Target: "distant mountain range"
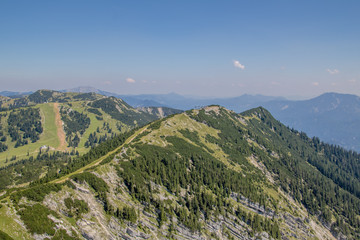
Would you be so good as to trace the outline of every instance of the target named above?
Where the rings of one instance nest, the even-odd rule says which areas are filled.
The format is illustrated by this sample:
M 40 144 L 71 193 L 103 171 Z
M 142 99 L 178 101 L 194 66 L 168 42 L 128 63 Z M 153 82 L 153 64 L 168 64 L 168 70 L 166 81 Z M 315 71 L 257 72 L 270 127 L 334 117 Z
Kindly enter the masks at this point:
M 123 95 L 119 96 L 125 101 L 134 106 L 145 106 L 149 103 L 153 104 L 157 102 L 158 106 L 165 106 L 179 109 L 184 110 L 188 110 L 202 107 L 214 104 L 224 106 L 228 108 L 237 112 L 241 112 L 249 109 L 255 106 L 259 106 L 267 102 L 274 100 L 286 100 L 285 98 L 260 95 L 251 95 L 245 94 L 237 97 L 227 98 L 209 98 L 187 97 L 179 95 L 175 93 L 169 93 L 171 94 L 153 95 L 134 95 L 136 96 Z
M 83 93 L 94 92 L 98 94 L 120 98 L 133 107 L 166 107 L 184 110 L 187 110 L 215 104 L 220 105 L 239 113 L 255 107 L 262 106 L 269 110 L 275 118 L 290 127 L 304 132 L 311 137 L 316 136 L 323 141 L 341 146 L 345 148 L 360 152 L 360 128 L 358 128 L 360 121 L 360 100 L 359 96 L 347 94 L 331 93 L 326 93 L 320 96 L 307 100 L 288 100 L 282 97 L 276 97 L 260 95 L 242 95 L 238 97 L 224 98 L 200 98 L 183 96 L 175 93 L 161 94 L 123 95 L 104 91 L 90 87 L 79 87 L 77 88 L 63 90 L 60 92 L 78 92 Z M 26 93 L 0 92 L 0 95 L 9 96 L 23 95 Z
M 225 98 L 204 98 L 183 96 L 176 93 L 162 94 L 151 94 L 129 95 L 119 94 L 101 90 L 88 86 L 81 86 L 74 88 L 61 90 L 58 92 L 90 93 L 94 93 L 106 96 L 111 96 L 120 98 L 135 108 L 140 107 L 167 107 L 184 110 L 188 110 L 214 104 L 224 106 L 236 112 L 240 112 L 262 105 L 267 102 L 275 100 L 287 100 L 282 97 L 278 97 L 259 95 L 251 95 L 245 94 L 239 97 Z M 13 98 L 32 94 L 34 92 L 21 92 L 1 91 L 0 96 L 4 96 Z
M 204 98 L 184 96 L 180 95 L 176 93 L 162 94 L 150 94 L 130 95 L 118 94 L 104 91 L 91 87 L 84 86 L 70 89 L 61 90 L 61 92 L 72 92 L 87 93 L 92 92 L 103 95 L 108 96 L 112 96 L 120 98 L 135 108 L 140 107 L 168 107 L 176 109 L 187 110 L 198 108 L 214 104 L 220 105 L 232 110 L 236 112 L 241 112 L 249 109 L 255 107 L 259 106 L 267 102 L 274 100 L 287 100 L 282 97 L 278 97 L 259 95 L 251 95 L 245 94 L 241 96 L 237 97 L 227 98 Z
M 269 110 L 276 119 L 280 120 L 284 124 L 306 133 L 310 136 L 317 136 L 322 140 L 334 144 L 339 145 L 346 148 L 360 152 L 360 130 L 359 126 L 360 122 L 360 97 L 355 95 L 334 93 L 327 93 L 312 99 L 301 101 L 291 101 L 287 100 L 279 101 L 271 101 L 263 104 L 263 106 Z
M 26 92 L 21 92 L 5 91 L 1 91 L 0 94 L 0 96 L 3 96 L 12 98 L 16 98 L 32 94 L 33 93 L 32 91 Z
M 84 93 L 94 93 L 106 96 L 112 96 L 117 97 L 118 95 L 118 94 L 105 91 L 101 90 L 98 89 L 90 86 L 79 86 L 79 87 L 68 89 L 61 90 L 58 92 L 67 92 Z

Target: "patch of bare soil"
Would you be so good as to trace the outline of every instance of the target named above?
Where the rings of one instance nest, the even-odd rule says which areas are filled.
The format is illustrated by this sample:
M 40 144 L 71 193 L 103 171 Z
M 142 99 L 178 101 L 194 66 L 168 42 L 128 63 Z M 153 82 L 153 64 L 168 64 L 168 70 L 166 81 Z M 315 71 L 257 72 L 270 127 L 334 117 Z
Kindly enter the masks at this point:
M 63 127 L 63 123 L 61 119 L 58 103 L 54 103 L 55 120 L 56 128 L 57 126 L 57 134 L 60 144 L 57 149 L 58 150 L 62 151 L 66 150 L 67 143 L 66 142 L 66 136 Z

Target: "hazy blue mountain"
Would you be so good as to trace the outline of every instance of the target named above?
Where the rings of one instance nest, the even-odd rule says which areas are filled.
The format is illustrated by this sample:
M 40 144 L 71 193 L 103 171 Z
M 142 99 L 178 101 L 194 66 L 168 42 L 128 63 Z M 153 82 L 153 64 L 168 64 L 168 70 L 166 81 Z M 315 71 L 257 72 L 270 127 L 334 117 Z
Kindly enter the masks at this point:
M 129 95 L 113 93 L 105 91 L 100 90 L 92 87 L 86 86 L 82 86 L 80 87 L 63 90 L 60 92 L 74 92 L 87 93 L 92 92 L 103 95 L 108 96 L 112 96 L 123 99 L 126 102 L 133 107 L 168 107 L 176 109 L 184 110 L 188 110 L 214 104 L 220 105 L 232 110 L 236 112 L 242 112 L 249 109 L 262 105 L 267 102 L 274 100 L 287 100 L 282 97 L 278 97 L 259 95 L 250 95 L 246 94 L 236 97 L 224 98 L 202 97 L 202 98 L 195 96 L 183 96 L 176 93 L 160 94 L 151 94 Z
M 139 95 L 133 95 L 135 96 L 129 95 L 118 95 L 119 98 L 126 99 L 125 101 L 130 105 L 134 107 L 168 107 L 168 105 L 164 103 L 160 103 L 154 100 L 150 99 L 142 99 L 137 96 Z
M 167 94 L 161 94 L 127 95 L 120 95 L 119 97 L 123 99 L 127 102 L 134 107 L 159 106 L 164 106 L 173 108 L 177 109 L 186 110 L 192 109 L 214 104 L 220 105 L 232 110 L 236 112 L 241 112 L 249 109 L 255 107 L 259 106 L 266 102 L 274 100 L 285 100 L 285 98 L 268 96 L 258 95 L 248 95 L 246 94 L 238 97 L 224 98 L 203 98 L 187 96 L 183 96 L 175 93 L 171 93 Z M 158 104 L 160 105 L 153 105 Z
M 301 101 L 291 101 L 287 100 L 279 101 L 271 101 L 263 104 L 264 108 L 265 107 L 278 119 L 283 123 L 293 128 L 304 132 L 311 136 L 316 136 L 326 142 L 339 145 L 348 149 L 360 151 L 360 130 L 359 126 L 360 120 L 360 97 L 355 95 L 334 93 L 327 93 L 312 99 Z
M 171 93 L 167 94 L 151 94 L 129 95 L 120 95 L 121 98 L 126 99 L 127 102 L 134 107 L 139 107 L 158 106 L 162 106 L 175 108 L 185 110 L 191 109 L 191 107 L 194 103 L 193 99 L 189 99 L 181 95 L 174 93 Z
M 281 97 L 268 96 L 260 95 L 251 95 L 245 94 L 238 97 L 228 98 L 220 98 L 214 99 L 213 98 L 214 104 L 218 104 L 232 110 L 236 112 L 242 112 L 255 107 L 262 106 L 263 104 L 268 102 L 277 100 L 278 101 L 282 100 L 286 100 L 285 98 Z
M 106 96 L 112 96 L 117 97 L 118 94 L 105 91 L 101 90 L 98 89 L 90 86 L 79 86 L 79 87 L 68 89 L 60 90 L 60 92 L 67 92 L 84 93 L 95 93 Z
M 27 95 L 29 95 L 33 93 L 32 91 L 26 92 L 21 92 L 5 91 L 1 91 L 0 94 L 0 96 L 3 96 L 12 98 L 16 98 L 21 97 Z
M 85 93 L 89 93 L 93 92 L 101 95 L 108 96 L 112 96 L 123 99 L 125 101 L 130 105 L 136 108 L 137 107 L 167 107 L 169 107 L 165 104 L 160 103 L 153 100 L 157 95 L 121 95 L 116 93 L 104 91 L 90 86 L 81 86 L 74 88 L 61 90 L 60 92 L 70 92 Z

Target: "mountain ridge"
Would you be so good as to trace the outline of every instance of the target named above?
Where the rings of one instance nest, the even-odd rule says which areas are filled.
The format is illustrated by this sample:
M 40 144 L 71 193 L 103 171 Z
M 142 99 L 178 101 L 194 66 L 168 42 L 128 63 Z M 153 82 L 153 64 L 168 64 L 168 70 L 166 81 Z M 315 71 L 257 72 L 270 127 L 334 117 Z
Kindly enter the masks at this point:
M 269 97 L 260 95 L 249 95 L 245 94 L 241 96 L 232 98 L 198 98 L 182 96 L 175 93 L 165 94 L 123 95 L 115 94 L 88 87 L 80 87 L 72 90 L 85 92 L 94 91 L 124 99 L 128 103 L 134 107 L 146 108 L 147 107 L 168 107 L 186 110 L 200 107 L 212 104 L 219 104 L 237 112 L 241 112 L 254 107 L 263 106 L 267 109 L 278 119 L 285 124 L 300 131 L 304 131 L 310 136 L 317 136 L 322 140 L 332 144 L 338 145 L 354 151 L 360 152 L 360 130 L 357 126 L 360 121 L 360 108 L 359 97 L 351 94 L 329 93 L 325 93 L 317 97 L 305 100 L 292 100 L 280 99 L 277 97 Z
M 360 236 L 359 227 L 359 155 L 322 143 L 317 139 L 308 138 L 306 134 L 287 128 L 278 121 L 265 109 L 261 107 L 239 114 L 219 106 L 213 105 L 162 118 L 131 132 L 116 137 L 91 150 L 89 155 L 72 160 L 58 171 L 49 173 L 22 191 L 10 191 L 3 196 L 2 204 L 5 209 L 15 207 L 20 215 L 18 221 L 23 222 L 28 230 L 21 230 L 23 234 L 29 233 L 35 237 L 44 234 L 51 237 L 65 236 L 101 239 L 105 238 L 122 239 L 156 238 L 165 239 L 230 239 L 234 238 L 247 239 L 289 239 L 293 238 L 316 239 L 355 239 Z M 28 221 L 35 210 L 28 209 L 32 203 L 40 213 L 48 212 L 52 217 L 41 215 L 41 219 L 50 219 L 48 223 L 38 229 Z M 0 226 L 0 230 L 14 237 L 14 232 Z M 342 178 L 344 172 L 351 178 Z M 38 190 L 41 195 L 32 195 Z M 61 221 L 61 225 L 54 224 Z
M 25 158 L 34 157 L 41 151 L 60 151 L 71 152 L 74 154 L 83 154 L 94 146 L 117 134 L 145 124 L 168 115 L 181 112 L 174 109 L 158 107 L 159 108 L 135 109 L 121 99 L 113 97 L 108 97 L 94 93 L 68 93 L 49 90 L 39 90 L 29 95 L 17 98 L 0 97 L 0 104 L 1 111 L 0 118 L 0 166 L 7 165 Z

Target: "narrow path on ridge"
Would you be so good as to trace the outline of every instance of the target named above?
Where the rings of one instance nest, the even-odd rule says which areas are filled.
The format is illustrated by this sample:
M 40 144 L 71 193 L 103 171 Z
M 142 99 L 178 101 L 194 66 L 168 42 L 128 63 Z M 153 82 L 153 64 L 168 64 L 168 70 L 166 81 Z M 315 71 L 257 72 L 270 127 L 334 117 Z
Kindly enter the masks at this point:
M 52 181 L 49 183 L 60 183 L 64 182 L 70 178 L 72 176 L 76 174 L 81 173 L 90 168 L 96 166 L 100 164 L 102 160 L 103 160 L 110 155 L 114 153 L 120 149 L 126 144 L 128 144 L 132 142 L 136 136 L 137 136 L 147 130 L 147 126 L 144 127 L 140 129 L 136 132 L 121 145 L 98 159 L 81 168 L 58 179 Z

